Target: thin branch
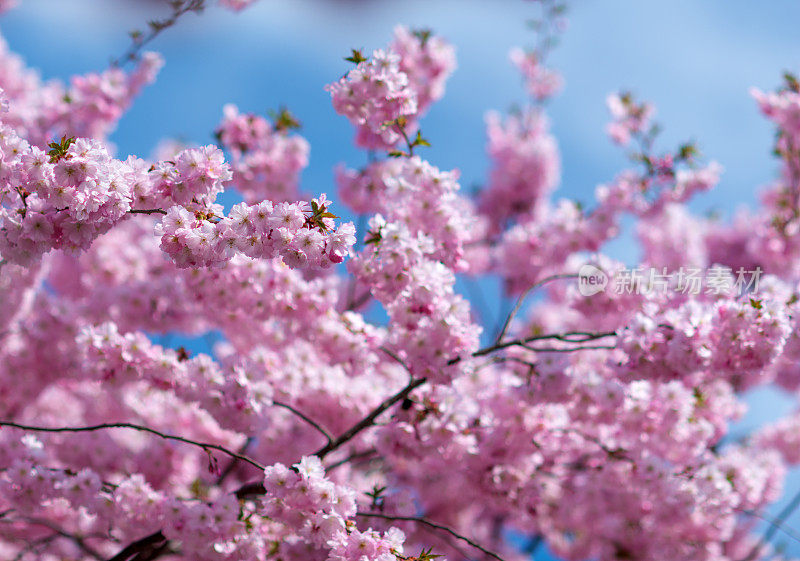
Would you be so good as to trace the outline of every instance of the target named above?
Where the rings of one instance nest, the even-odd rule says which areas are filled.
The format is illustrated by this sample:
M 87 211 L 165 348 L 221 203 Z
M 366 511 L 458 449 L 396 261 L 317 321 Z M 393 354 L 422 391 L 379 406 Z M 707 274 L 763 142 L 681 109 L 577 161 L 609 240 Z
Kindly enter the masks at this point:
M 215 486 L 220 486 L 227 478 L 231 474 L 238 463 L 238 458 L 231 458 L 228 464 L 222 471 L 215 482 Z M 246 441 L 240 448 L 238 454 L 244 454 L 248 448 L 252 443 L 255 439 L 252 437 L 247 437 Z
M 367 290 L 358 297 L 353 296 L 353 298 L 349 299 L 347 305 L 346 303 L 345 311 L 351 311 L 356 310 L 368 302 L 372 299 L 372 292 L 369 290 Z M 356 283 L 353 283 L 354 288 Z M 355 288 L 353 290 L 355 293 Z
M 514 318 L 519 311 L 524 301 L 530 293 L 544 285 L 554 280 L 565 279 L 573 279 L 579 276 L 575 274 L 557 274 L 546 278 L 534 284 L 524 291 L 518 298 L 514 307 L 507 317 L 500 331 L 495 340 L 495 344 L 500 343 L 505 336 Z
M 405 129 L 405 126 L 400 122 L 396 122 L 396 125 L 404 140 L 408 148 L 408 157 L 412 157 L 414 154 L 414 148 L 415 144 L 411 141 Z
M 499 561 L 504 561 L 502 557 L 478 544 L 470 539 L 456 532 L 452 529 L 448 527 L 431 521 L 423 517 L 401 516 L 395 516 L 377 513 L 372 513 L 358 512 L 356 516 L 379 518 L 394 521 L 406 521 L 419 523 L 445 532 L 449 534 L 455 538 L 464 542 L 487 555 Z
M 27 543 L 25 548 L 19 550 L 19 551 L 12 561 L 21 561 L 29 553 L 35 552 L 39 556 L 42 548 L 61 536 L 56 531 L 46 537 Z
M 585 440 L 594 444 L 604 452 L 611 459 L 618 460 L 622 460 L 635 465 L 635 461 L 631 458 L 625 455 L 627 450 L 621 448 L 611 449 L 598 438 L 594 436 L 588 435 L 574 428 L 556 428 L 551 431 L 566 434 L 574 434 Z
M 273 399 L 273 405 L 284 408 L 288 410 L 311 426 L 324 436 L 328 444 L 333 443 L 333 438 L 328 431 L 312 419 L 294 407 L 286 403 L 275 401 Z
M 363 430 L 371 426 L 380 415 L 396 403 L 403 400 L 415 389 L 426 382 L 425 378 L 414 379 L 413 377 L 406 386 L 391 396 L 387 398 L 375 408 L 364 418 L 349 429 L 335 440 L 329 443 L 314 453 L 317 456 L 321 459 L 350 440 Z
M 368 458 L 378 452 L 374 449 L 369 449 L 364 451 L 354 453 L 349 456 L 331 464 L 325 467 L 326 473 L 330 473 L 337 468 L 350 462 L 364 458 Z
M 175 25 L 180 17 L 190 12 L 200 13 L 205 7 L 205 0 L 170 0 L 169 3 L 172 9 L 172 13 L 166 18 L 162 20 L 153 20 L 148 22 L 149 32 L 144 34 L 137 30 L 131 33 L 132 43 L 128 50 L 121 56 L 111 62 L 112 66 L 117 67 L 137 59 L 141 50 L 152 41 L 166 29 Z
M 535 352 L 571 352 L 587 350 L 612 350 L 617 348 L 616 345 L 595 345 L 576 347 L 569 348 L 547 347 L 536 347 L 526 344 L 520 344 L 526 349 Z
M 119 428 L 125 428 L 148 433 L 167 440 L 171 440 L 196 446 L 201 448 L 207 452 L 210 450 L 216 450 L 236 459 L 246 462 L 262 471 L 266 467 L 246 456 L 239 454 L 219 445 L 208 443 L 199 442 L 179 436 L 169 435 L 148 427 L 125 422 L 115 423 L 106 423 L 89 426 L 79 427 L 46 427 L 25 425 L 8 421 L 0 421 L 0 427 L 8 427 L 35 432 L 62 433 L 69 433 L 88 432 L 106 429 Z
M 756 558 L 760 549 L 768 544 L 778 529 L 780 529 L 789 516 L 800 506 L 800 490 L 792 498 L 788 504 L 780 512 L 775 519 L 771 521 L 761 540 L 751 549 L 747 556 L 744 557 L 742 561 L 751 561 Z
M 413 374 L 409 367 L 407 366 L 400 356 L 398 356 L 394 351 L 382 345 L 379 349 L 397 362 L 413 377 Z
M 442 540 L 446 541 L 448 546 L 458 553 L 463 559 L 467 560 L 472 559 L 470 555 L 460 547 L 457 544 L 455 540 L 448 536 L 443 536 L 434 528 L 430 528 L 422 524 L 421 529 L 423 530 L 428 534 Z
M 98 560 L 102 561 L 102 558 L 98 552 L 86 544 L 82 537 L 66 532 L 65 530 L 47 520 L 36 518 L 29 518 L 27 517 L 21 520 L 26 522 L 47 528 L 59 536 L 68 539 L 74 543 L 85 553 Z
M 560 334 L 555 334 L 537 335 L 516 339 L 494 344 L 479 350 L 472 354 L 473 357 L 484 356 L 503 349 L 513 346 L 519 346 L 528 343 L 541 340 L 556 340 L 569 343 L 581 343 L 609 337 L 615 337 L 617 332 L 607 332 L 595 333 L 574 331 Z M 454 364 L 460 360 L 460 356 L 450 361 L 450 364 Z
M 800 543 L 800 535 L 795 530 L 783 523 L 769 517 L 753 511 L 734 508 L 736 510 L 748 516 L 758 518 L 776 529 L 781 531 L 797 543 Z
M 482 366 L 483 367 L 489 366 L 493 364 L 501 363 L 510 362 L 522 365 L 527 367 L 532 370 L 536 370 L 536 365 L 535 363 L 516 356 L 509 356 L 501 356 L 493 357 Z
M 155 214 L 159 214 L 166 215 L 167 213 L 165 210 L 158 208 L 156 209 L 132 209 L 127 212 L 130 214 L 144 214 L 148 215 Z
M 237 499 L 243 500 L 251 497 L 263 495 L 266 493 L 266 489 L 261 481 L 242 484 L 234 493 Z
M 160 530 L 131 543 L 107 561 L 142 561 L 146 559 L 151 561 L 164 552 L 169 543 L 167 539 Z

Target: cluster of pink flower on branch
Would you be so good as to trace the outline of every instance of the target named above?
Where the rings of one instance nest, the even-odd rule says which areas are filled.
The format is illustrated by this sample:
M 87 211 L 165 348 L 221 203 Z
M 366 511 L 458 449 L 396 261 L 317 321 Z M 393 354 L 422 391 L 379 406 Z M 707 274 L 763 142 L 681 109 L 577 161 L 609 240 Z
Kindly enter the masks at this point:
M 536 47 L 511 51 L 531 100 L 521 110 L 487 116 L 489 175 L 476 197 L 463 194 L 457 170 L 442 170 L 423 158 L 422 119 L 455 68 L 455 48 L 429 31 L 397 27 L 390 45 L 369 55 L 352 51 L 349 71 L 327 87 L 335 109 L 356 127 L 355 143 L 372 154 L 362 169 L 337 167 L 338 201 L 301 196 L 300 177 L 310 155 L 296 118 L 284 108 L 266 118 L 226 106 L 215 134 L 220 146 L 181 147 L 151 160 L 113 157 L 106 138 L 140 89 L 154 78 L 161 59 L 140 49 L 184 14 L 205 8 L 204 0 L 172 0 L 172 14 L 138 35 L 121 63 L 139 61 L 130 74 L 119 67 L 73 79 L 70 86 L 42 81 L 2 44 L 0 51 L 0 557 L 14 560 L 137 560 L 430 561 L 436 558 L 523 561 L 542 543 L 565 560 L 756 561 L 780 558 L 775 538 L 793 535 L 785 524 L 800 495 L 774 518 L 766 510 L 781 497 L 787 469 L 800 464 L 798 411 L 740 438 L 730 428 L 746 412 L 743 391 L 769 385 L 795 397 L 800 387 L 800 87 L 790 73 L 775 93 L 753 92 L 762 111 L 778 128 L 775 152 L 783 167 L 757 210 L 727 223 L 693 215 L 684 203 L 721 180 L 721 166 L 704 162 L 691 142 L 660 152 L 653 107 L 626 92 L 609 96 L 611 141 L 630 151 L 631 165 L 597 189 L 591 206 L 551 198 L 560 180 L 561 161 L 544 106 L 563 84 L 546 59 L 564 25 L 561 2 L 540 0 Z M 518 302 L 499 329 L 460 293 L 460 285 L 491 276 Z M 632 216 L 649 276 L 635 284 L 625 266 L 600 253 Z M 212 338 L 203 354 L 169 343 L 175 333 Z M 364 219 L 361 231 L 333 215 L 340 202 Z M 704 290 L 687 290 L 687 267 L 706 271 Z M 245 200 L 227 211 L 216 201 L 223 190 L 234 190 Z M 609 286 L 580 284 L 586 266 Z M 758 283 L 739 283 L 745 272 L 763 274 Z M 381 307 L 387 320 L 375 322 L 372 307 Z M 236 10 L 251 2 L 219 1 Z M 531 291 L 540 298 L 522 310 Z
M 184 150 L 172 161 L 149 163 L 134 157 L 122 161 L 113 159 L 99 141 L 61 137 L 62 141 L 50 143 L 48 153 L 17 136 L 9 126 L 2 125 L 0 150 L 6 179 L 2 188 L 3 205 L 0 251 L 7 261 L 27 265 L 52 249 L 87 249 L 95 239 L 132 213 L 156 213 L 165 214 L 159 229 L 163 248 L 181 266 L 218 264 L 240 252 L 250 256 L 268 258 L 281 255 L 297 266 L 322 267 L 341 262 L 355 239 L 352 224 L 335 229 L 324 195 L 307 203 L 272 203 L 266 200 L 254 205 L 238 204 L 226 217 L 214 200 L 233 176 L 220 150 L 212 146 Z

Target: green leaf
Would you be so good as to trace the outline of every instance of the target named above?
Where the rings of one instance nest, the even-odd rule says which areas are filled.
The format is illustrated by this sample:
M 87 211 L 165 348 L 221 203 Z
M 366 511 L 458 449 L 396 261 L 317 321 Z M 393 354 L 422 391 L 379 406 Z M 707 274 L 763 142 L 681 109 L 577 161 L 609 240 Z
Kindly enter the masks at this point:
M 277 131 L 284 132 L 284 131 L 300 129 L 301 125 L 300 121 L 285 107 L 281 106 L 277 111 L 270 111 L 269 114 L 273 121 L 274 127 Z
M 372 490 L 368 492 L 365 492 L 366 495 L 374 500 L 381 497 L 386 490 L 388 486 L 382 486 L 374 485 Z
M 424 146 L 429 147 L 432 145 L 427 140 L 422 137 L 421 132 L 422 131 L 417 131 L 417 134 L 415 139 L 412 144 L 412 146 Z
M 345 57 L 344 60 L 356 64 L 358 64 L 367 60 L 363 55 L 362 51 L 359 49 L 351 49 L 352 54 L 348 57 Z
M 691 142 L 688 142 L 681 145 L 678 152 L 678 157 L 683 160 L 688 160 L 698 155 L 699 152 L 695 144 Z
M 796 76 L 792 73 L 787 71 L 783 73 L 783 77 L 789 90 L 800 93 L 800 82 Z
M 413 35 L 420 40 L 421 46 L 424 48 L 432 35 L 432 30 L 428 29 L 420 29 L 412 31 Z
M 48 144 L 49 149 L 48 153 L 51 163 L 54 163 L 65 157 L 70 146 L 75 141 L 76 137 L 69 137 L 63 136 L 59 142 L 52 142 Z
M 382 239 L 382 235 L 380 231 L 375 232 L 368 232 L 369 236 L 364 241 L 365 245 L 378 244 Z
M 426 551 L 423 547 L 423 549 L 417 558 L 420 561 L 427 561 L 441 557 L 444 555 L 438 554 L 432 554 L 432 547 L 429 547 Z

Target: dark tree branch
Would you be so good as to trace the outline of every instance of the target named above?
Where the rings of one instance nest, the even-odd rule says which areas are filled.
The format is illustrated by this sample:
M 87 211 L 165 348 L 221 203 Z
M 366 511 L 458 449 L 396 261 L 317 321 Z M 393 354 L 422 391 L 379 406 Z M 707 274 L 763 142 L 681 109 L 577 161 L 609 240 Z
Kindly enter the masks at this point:
M 165 552 L 169 542 L 165 536 L 159 531 L 146 536 L 128 545 L 107 561 L 152 561 Z
M 328 431 L 319 424 L 309 417 L 294 407 L 286 403 L 276 401 L 272 400 L 274 405 L 288 410 L 301 419 L 306 423 L 315 429 L 323 436 L 329 444 L 333 442 L 333 438 Z
M 495 344 L 500 343 L 505 336 L 514 318 L 519 311 L 524 301 L 531 292 L 552 281 L 562 279 L 571 279 L 579 277 L 575 274 L 556 274 L 548 277 L 534 284 L 524 291 L 519 297 L 514 307 L 507 317 L 502 327 L 495 340 Z
M 180 18 L 187 13 L 191 12 L 200 13 L 205 7 L 205 0 L 169 0 L 169 4 L 173 12 L 167 18 L 160 20 L 152 20 L 148 22 L 149 31 L 145 34 L 138 30 L 131 32 L 132 43 L 128 50 L 119 57 L 111 62 L 112 66 L 117 67 L 137 59 L 142 49 L 159 35 L 166 29 L 175 25 Z
M 431 521 L 422 517 L 400 516 L 395 516 L 377 513 L 358 512 L 357 516 L 377 518 L 393 521 L 405 521 L 414 522 L 446 532 L 455 538 L 464 542 L 488 556 L 493 558 L 498 561 L 504 561 L 503 558 L 470 539 L 456 532 L 448 527 Z
M 426 378 L 412 378 L 406 386 L 391 396 L 387 398 L 360 421 L 354 425 L 334 441 L 327 444 L 313 454 L 321 459 L 353 438 L 363 430 L 373 425 L 375 420 L 385 411 L 398 402 L 406 398 L 415 389 L 426 382 Z
M 160 214 L 165 215 L 168 213 L 162 209 L 132 209 L 127 212 L 130 214 L 144 214 L 148 215 L 155 214 Z
M 800 490 L 792 498 L 788 504 L 780 512 L 775 519 L 768 521 L 768 526 L 762 538 L 750 551 L 747 556 L 744 557 L 742 561 L 753 561 L 757 557 L 760 550 L 770 542 L 777 530 L 782 529 L 783 524 L 800 505 Z
M 262 471 L 266 467 L 246 456 L 239 454 L 219 445 L 208 443 L 199 442 L 179 436 L 169 435 L 148 427 L 125 422 L 115 423 L 104 423 L 96 425 L 80 427 L 46 427 L 26 425 L 8 421 L 0 421 L 0 427 L 9 427 L 32 432 L 63 433 L 71 433 L 88 432 L 106 429 L 121 428 L 125 428 L 148 433 L 167 440 L 171 440 L 188 444 L 199 447 L 208 453 L 211 450 L 216 450 L 236 459 L 246 462 Z

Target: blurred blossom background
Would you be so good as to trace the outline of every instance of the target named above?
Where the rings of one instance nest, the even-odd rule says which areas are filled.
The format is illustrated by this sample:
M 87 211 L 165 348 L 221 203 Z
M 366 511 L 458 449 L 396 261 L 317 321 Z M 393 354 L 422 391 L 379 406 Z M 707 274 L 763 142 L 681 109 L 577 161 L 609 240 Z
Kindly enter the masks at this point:
M 526 100 L 521 78 L 509 62 L 508 53 L 513 46 L 532 46 L 536 38 L 525 22 L 539 13 L 533 3 L 520 0 L 261 0 L 238 15 L 212 6 L 202 16 L 188 14 L 149 45 L 167 60 L 156 83 L 143 92 L 111 137 L 118 156 L 150 156 L 160 140 L 171 138 L 194 144 L 211 143 L 225 103 L 234 103 L 243 111 L 263 114 L 284 104 L 304 124 L 301 133 L 311 142 L 311 164 L 303 174 L 303 190 L 308 193 L 334 193 L 333 168 L 338 162 L 360 167 L 367 157 L 352 146 L 353 130 L 345 118 L 335 115 L 323 86 L 337 79 L 352 66 L 342 59 L 355 47 L 370 52 L 389 43 L 395 24 L 431 29 L 456 45 L 459 67 L 448 83 L 445 96 L 420 123 L 431 146 L 421 155 L 442 169 L 460 169 L 462 190 L 478 189 L 489 170 L 485 152 L 484 115 L 490 109 L 504 111 Z M 577 0 L 569 4 L 568 25 L 549 61 L 565 77 L 565 89 L 546 107 L 562 156 L 562 182 L 555 196 L 591 202 L 596 185 L 609 181 L 627 164 L 624 152 L 610 143 L 605 135 L 607 94 L 624 89 L 654 103 L 664 131 L 659 142 L 665 149 L 687 140 L 696 140 L 705 159 L 718 161 L 725 169 L 719 187 L 691 202 L 693 211 L 730 217 L 742 205 L 754 205 L 761 187 L 771 181 L 778 168 L 770 153 L 774 133 L 747 91 L 754 86 L 769 90 L 780 82 L 783 70 L 800 71 L 800 42 L 797 38 L 800 4 L 789 0 L 763 2 L 689 1 Z M 103 69 L 130 46 L 129 32 L 169 13 L 164 0 L 25 0 L 0 21 L 0 29 L 9 46 L 46 78 L 68 79 L 71 74 Z M 775 392 L 762 390 L 750 396 L 751 411 L 731 434 L 744 435 L 754 426 L 788 412 L 790 403 Z M 633 265 L 639 253 L 629 231 L 605 249 L 609 255 Z M 481 282 L 489 306 L 501 305 L 496 284 Z M 788 554 L 800 554 L 800 544 L 783 535 Z M 798 474 L 788 481 L 789 496 L 800 484 Z M 795 514 L 786 525 L 800 528 L 800 514 Z

